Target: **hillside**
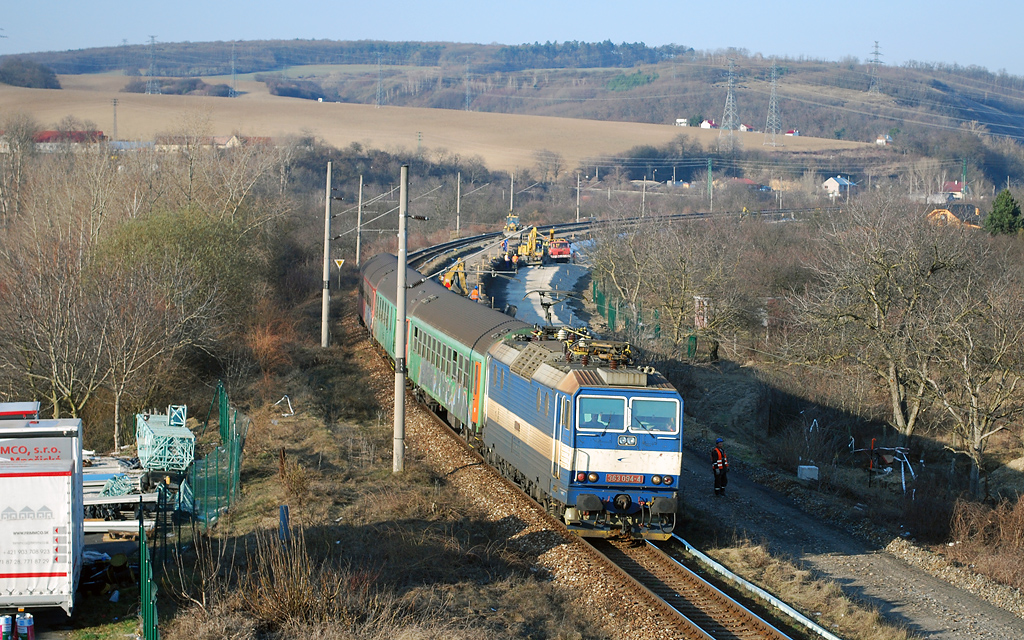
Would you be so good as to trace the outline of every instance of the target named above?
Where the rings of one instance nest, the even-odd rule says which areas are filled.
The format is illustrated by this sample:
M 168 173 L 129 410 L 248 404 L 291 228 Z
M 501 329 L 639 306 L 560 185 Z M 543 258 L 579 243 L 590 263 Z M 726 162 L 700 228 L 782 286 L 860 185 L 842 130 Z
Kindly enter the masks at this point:
M 735 96 L 740 121 L 762 129 L 766 121 L 772 61 L 743 50 L 696 51 L 683 45 L 649 47 L 641 43 L 550 42 L 510 46 L 450 43 L 294 40 L 190 43 L 158 43 L 62 52 L 45 52 L 20 56 L 46 65 L 59 74 L 70 75 L 118 72 L 136 79 L 154 71 L 158 77 L 219 77 L 232 84 L 232 73 L 271 80 L 278 76 L 301 82 L 301 89 L 332 101 L 457 109 L 468 110 L 575 117 L 668 124 L 681 117 L 722 118 L 730 59 L 735 63 Z M 975 67 L 911 63 L 898 67 L 878 66 L 851 57 L 838 61 L 786 58 L 777 61 L 778 93 L 783 130 L 799 129 L 806 135 L 873 142 L 876 135 L 897 128 L 901 134 L 922 128 L 956 129 L 963 122 L 977 121 L 996 134 L 1019 138 L 1024 130 L 1024 78 Z
M 557 150 L 569 167 L 585 166 L 588 158 L 618 154 L 637 145 L 666 145 L 683 132 L 704 146 L 717 144 L 718 131 L 642 123 L 605 121 L 547 116 L 470 112 L 442 109 L 324 103 L 270 95 L 264 84 L 249 80 L 238 83 L 241 95 L 234 99 L 187 96 L 172 96 L 119 93 L 126 79 L 121 75 L 59 76 L 63 90 L 27 89 L 0 85 L 0 112 L 26 111 L 45 126 L 52 126 L 68 115 L 95 123 L 97 127 L 112 136 L 114 109 L 111 101 L 117 99 L 117 137 L 128 140 L 151 140 L 155 135 L 201 126 L 211 135 L 243 134 L 279 137 L 311 133 L 337 149 L 356 143 L 372 148 L 416 150 L 442 155 L 454 153 L 464 158 L 480 157 L 490 169 L 511 171 L 536 164 L 536 152 L 545 149 Z M 867 147 L 862 143 L 801 137 L 786 139 L 786 146 L 772 149 L 777 154 L 831 150 L 850 150 Z M 760 149 L 764 139 L 762 134 L 736 134 L 744 145 Z
M 912 63 L 874 68 L 861 60 L 765 59 L 742 50 L 699 51 L 683 46 L 568 42 L 510 46 L 455 43 L 295 41 L 164 43 L 24 55 L 61 73 L 62 92 L 20 93 L 0 84 L 0 107 L 29 110 L 45 125 L 72 114 L 110 132 L 113 122 L 112 99 L 119 99 L 118 138 L 138 140 L 183 128 L 187 112 L 201 113 L 210 133 L 284 136 L 308 132 L 337 147 L 355 143 L 389 149 L 481 159 L 493 169 L 510 171 L 536 164 L 538 151 L 555 151 L 567 171 L 611 163 L 639 148 L 650 147 L 662 156 L 647 171 L 679 164 L 669 149 L 680 133 L 687 134 L 686 151 L 717 149 L 719 132 L 671 126 L 677 119 L 722 121 L 733 62 L 732 83 L 738 123 L 765 130 L 774 69 L 780 131 L 799 130 L 801 137 L 784 137 L 781 147 L 765 146 L 763 133 L 740 134 L 737 158 L 776 165 L 796 152 L 820 153 L 817 161 L 791 160 L 784 170 L 795 176 L 805 168 L 826 173 L 840 171 L 858 182 L 882 177 L 906 182 L 912 193 L 940 192 L 944 183 L 965 174 L 972 193 L 980 198 L 1008 180 L 1024 180 L 1024 78 L 972 67 Z M 239 93 L 237 99 L 190 96 L 149 96 L 125 90 L 143 91 L 152 67 L 163 92 L 190 92 L 201 80 L 208 84 L 192 92 Z M 888 147 L 870 149 L 878 137 L 889 137 Z M 637 168 L 628 177 L 638 179 L 644 171 Z

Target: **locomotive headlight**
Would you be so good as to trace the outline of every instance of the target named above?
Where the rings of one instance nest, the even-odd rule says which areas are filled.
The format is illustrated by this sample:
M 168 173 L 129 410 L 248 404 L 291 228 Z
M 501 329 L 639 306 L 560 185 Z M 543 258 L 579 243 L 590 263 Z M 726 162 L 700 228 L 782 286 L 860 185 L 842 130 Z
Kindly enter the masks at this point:
M 598 480 L 598 474 L 593 472 L 590 472 L 587 477 L 588 481 L 593 482 L 597 482 Z
M 656 485 L 660 485 L 662 481 L 662 477 L 658 475 L 653 475 L 651 479 L 651 482 Z
M 617 442 L 619 446 L 636 446 L 637 442 L 637 437 L 632 435 L 621 435 L 617 437 Z

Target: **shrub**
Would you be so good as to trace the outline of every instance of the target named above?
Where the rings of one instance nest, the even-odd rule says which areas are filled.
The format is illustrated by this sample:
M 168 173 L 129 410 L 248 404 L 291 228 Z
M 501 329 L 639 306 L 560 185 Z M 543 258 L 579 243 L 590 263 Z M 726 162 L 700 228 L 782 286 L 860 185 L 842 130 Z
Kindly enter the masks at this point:
M 20 58 L 10 58 L 0 64 L 0 83 L 16 86 L 31 88 L 60 89 L 61 86 L 54 72 L 46 66 Z

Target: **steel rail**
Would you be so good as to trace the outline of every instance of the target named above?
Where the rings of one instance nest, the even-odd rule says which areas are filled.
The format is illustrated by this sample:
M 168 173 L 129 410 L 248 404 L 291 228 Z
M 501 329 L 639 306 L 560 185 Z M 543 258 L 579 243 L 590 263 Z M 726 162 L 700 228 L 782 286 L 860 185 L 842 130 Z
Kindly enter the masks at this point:
M 650 541 L 638 546 L 630 541 L 624 542 L 604 540 L 590 542 L 595 548 L 621 569 L 630 575 L 684 617 L 713 638 L 733 638 L 737 640 L 790 640 L 790 637 L 725 593 L 665 553 Z
M 691 545 L 677 534 L 673 534 L 672 539 L 681 545 L 699 562 L 729 581 L 757 596 L 788 616 L 798 624 L 827 640 L 841 640 L 841 639 L 802 614 L 790 605 L 761 588 L 734 574 L 725 567 Z

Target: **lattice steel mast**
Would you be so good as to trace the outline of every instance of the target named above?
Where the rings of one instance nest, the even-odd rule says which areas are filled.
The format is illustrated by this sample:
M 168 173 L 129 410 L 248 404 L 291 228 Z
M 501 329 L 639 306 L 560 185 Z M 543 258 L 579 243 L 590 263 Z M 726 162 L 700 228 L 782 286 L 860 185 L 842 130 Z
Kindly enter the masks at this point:
M 878 66 L 882 63 L 880 59 L 881 54 L 879 47 L 879 42 L 875 40 L 872 55 L 872 60 L 870 70 L 870 80 L 869 93 L 873 93 L 876 94 L 880 92 L 878 85 Z
M 156 36 L 151 36 L 151 62 L 148 74 L 148 77 L 146 89 L 146 94 L 159 94 L 160 90 L 159 85 L 156 79 L 156 66 L 155 62 L 156 58 L 155 45 L 155 40 Z
M 382 72 L 382 59 L 380 54 L 378 54 L 378 76 L 376 96 L 376 108 L 381 108 L 383 101 Z
M 722 140 L 723 134 L 728 131 L 724 147 L 728 150 L 732 150 L 735 142 L 734 137 L 734 132 L 739 126 L 738 116 L 735 101 L 733 90 L 734 82 L 734 61 L 730 58 L 729 63 L 727 96 L 721 126 L 720 125 L 719 148 L 723 147 Z
M 469 56 L 466 59 L 465 86 L 465 110 L 468 111 L 470 110 L 471 99 L 470 84 L 470 77 Z
M 765 130 L 765 134 L 764 145 L 771 146 L 785 146 L 777 141 L 777 137 L 781 133 L 781 119 L 778 106 L 777 89 L 777 67 L 775 61 L 773 60 L 771 71 L 771 91 Z

